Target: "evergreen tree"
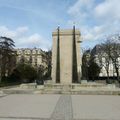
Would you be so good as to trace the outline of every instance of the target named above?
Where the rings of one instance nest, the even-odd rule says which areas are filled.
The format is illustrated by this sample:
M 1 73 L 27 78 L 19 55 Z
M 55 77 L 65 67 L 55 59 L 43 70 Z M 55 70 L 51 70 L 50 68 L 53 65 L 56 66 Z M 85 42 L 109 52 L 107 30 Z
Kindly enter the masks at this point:
M 10 38 L 4 37 L 0 37 L 0 81 L 3 77 L 4 78 L 9 75 L 11 71 L 13 66 L 14 66 L 15 62 L 15 58 L 16 52 L 14 50 L 15 44 L 14 46 L 14 41 Z

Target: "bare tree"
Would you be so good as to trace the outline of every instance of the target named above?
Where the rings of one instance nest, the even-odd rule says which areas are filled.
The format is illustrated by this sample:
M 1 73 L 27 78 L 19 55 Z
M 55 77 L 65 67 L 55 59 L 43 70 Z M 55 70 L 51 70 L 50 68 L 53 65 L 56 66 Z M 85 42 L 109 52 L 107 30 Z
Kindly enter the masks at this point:
M 97 63 L 102 71 L 103 67 L 104 68 L 107 74 L 107 79 L 109 82 L 109 69 L 110 63 L 109 50 L 110 48 L 108 44 L 107 45 L 105 44 L 99 44 L 101 45 L 96 45 L 93 49 L 92 51 L 94 52 L 96 64 Z
M 107 75 L 108 81 L 109 79 L 109 73 L 111 63 L 113 66 L 113 70 L 114 68 L 117 75 L 117 79 L 120 83 L 119 77 L 120 67 L 120 42 L 119 44 L 120 40 L 120 35 L 118 34 L 114 34 L 116 35 L 112 35 L 106 38 L 106 40 L 103 44 L 99 45 L 99 50 L 98 48 L 97 56 L 99 63 L 100 66 L 105 68 Z
M 118 80 L 120 84 L 119 70 L 120 72 L 120 35 L 118 34 L 114 34 L 116 35 L 113 35 L 109 37 L 108 38 L 107 40 L 110 45 L 110 57 L 114 66 L 117 76 L 117 80 Z
M 106 42 L 102 44 L 102 49 L 104 50 L 103 57 L 103 61 L 102 59 L 103 63 L 103 67 L 105 68 L 107 75 L 107 79 L 109 82 L 109 74 L 111 61 L 110 55 L 111 51 L 111 45 L 108 40 L 107 42 L 106 40 Z

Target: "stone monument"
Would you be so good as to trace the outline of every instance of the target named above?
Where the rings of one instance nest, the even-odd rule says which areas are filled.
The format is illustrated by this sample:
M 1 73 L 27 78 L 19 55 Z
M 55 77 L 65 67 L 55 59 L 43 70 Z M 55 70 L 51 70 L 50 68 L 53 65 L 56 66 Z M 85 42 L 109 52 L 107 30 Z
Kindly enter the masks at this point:
M 78 83 L 80 82 L 81 74 L 81 66 L 80 49 L 80 41 L 81 43 L 80 36 L 80 32 L 77 28 L 76 30 L 74 25 L 73 28 L 74 29 L 61 29 L 59 28 L 52 33 L 53 40 L 52 55 L 52 82 L 55 84 L 61 84 L 68 85 L 74 83 Z

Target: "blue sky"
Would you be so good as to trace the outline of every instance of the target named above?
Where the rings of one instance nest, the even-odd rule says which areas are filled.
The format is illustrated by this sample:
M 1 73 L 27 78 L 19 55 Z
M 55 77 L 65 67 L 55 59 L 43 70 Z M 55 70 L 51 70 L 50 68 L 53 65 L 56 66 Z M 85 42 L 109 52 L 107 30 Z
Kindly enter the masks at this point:
M 16 47 L 39 47 L 45 50 L 51 48 L 52 44 L 52 31 L 57 28 L 58 24 L 62 28 L 72 28 L 74 21 L 76 25 L 76 28 L 80 29 L 82 36 L 82 41 L 83 39 L 82 45 L 81 43 L 82 48 L 87 48 L 92 47 L 96 44 L 101 42 L 104 41 L 105 37 L 109 35 L 109 34 L 113 34 L 119 32 L 120 24 L 120 0 L 0 0 L 0 36 L 6 36 L 12 38 L 15 42 Z

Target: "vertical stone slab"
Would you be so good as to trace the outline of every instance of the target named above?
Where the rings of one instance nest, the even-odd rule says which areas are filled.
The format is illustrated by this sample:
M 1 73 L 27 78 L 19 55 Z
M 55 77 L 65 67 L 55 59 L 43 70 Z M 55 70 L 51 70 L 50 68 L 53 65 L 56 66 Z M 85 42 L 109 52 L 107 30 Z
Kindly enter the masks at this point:
M 81 80 L 81 74 L 82 76 L 81 70 L 82 60 L 81 56 L 81 52 L 80 49 L 81 51 L 80 46 L 81 41 L 80 38 L 80 34 L 77 34 L 76 37 L 76 45 L 77 59 L 77 68 L 78 80 L 79 84 Z
M 76 37 L 76 33 L 75 26 L 73 26 L 73 40 L 71 41 L 73 41 L 72 45 L 73 43 L 72 52 L 73 56 L 72 57 L 72 61 L 73 65 L 72 68 L 72 81 L 73 83 L 77 83 L 78 82 L 78 78 L 77 65 L 77 50 Z
M 61 74 L 60 75 L 61 79 L 61 83 L 66 84 L 71 84 L 72 82 L 72 63 L 73 65 L 72 60 L 72 55 L 73 57 L 72 48 L 72 43 L 71 36 L 72 38 L 71 33 L 70 35 L 68 31 L 68 33 L 65 31 L 61 31 L 60 36 L 60 62 L 61 62 L 60 66 L 60 70 Z
M 57 36 L 54 36 L 53 39 L 52 54 L 52 79 L 53 83 L 56 83 L 56 68 L 57 60 L 56 62 L 57 56 Z

